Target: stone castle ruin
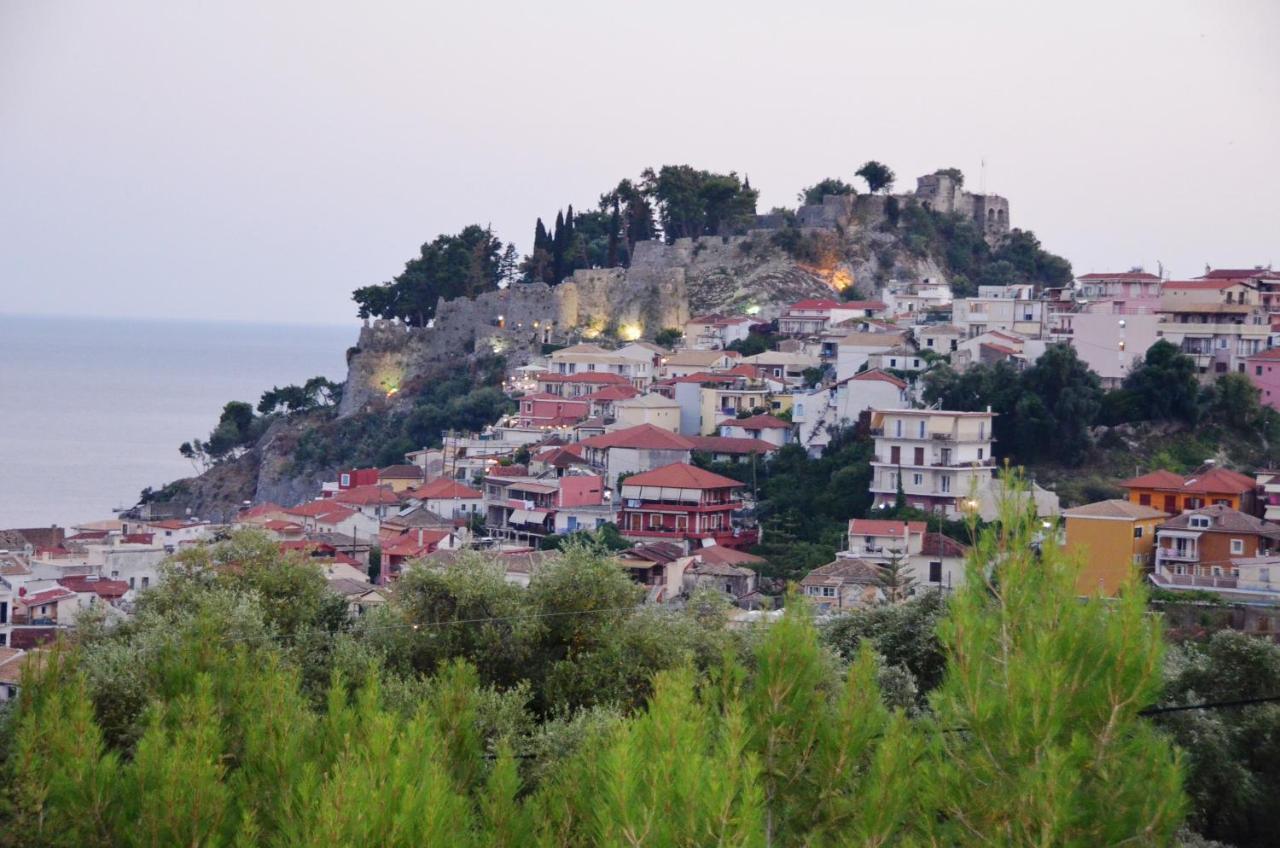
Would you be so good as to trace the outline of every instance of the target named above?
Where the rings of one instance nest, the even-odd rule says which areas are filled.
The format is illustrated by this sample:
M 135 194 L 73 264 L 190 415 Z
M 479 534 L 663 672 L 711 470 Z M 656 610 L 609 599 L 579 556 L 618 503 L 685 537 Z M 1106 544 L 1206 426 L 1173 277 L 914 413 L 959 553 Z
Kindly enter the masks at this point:
M 956 213 L 971 218 L 990 243 L 1009 233 L 1010 225 L 1008 200 L 1002 196 L 990 194 L 975 194 L 964 191 L 952 176 L 943 172 L 917 177 L 917 187 L 914 195 L 924 207 L 945 214 Z
M 666 327 L 680 328 L 694 315 L 717 311 L 740 312 L 750 310 L 764 321 L 777 316 L 778 304 L 832 295 L 835 268 L 810 268 L 769 245 L 774 232 L 794 226 L 804 233 L 830 233 L 832 239 L 873 232 L 884 218 L 886 195 L 825 196 L 822 203 L 799 207 L 793 224 L 783 215 L 760 215 L 748 235 L 681 238 L 670 244 L 657 240 L 636 243 L 630 267 L 579 269 L 557 286 L 519 283 L 469 299 L 440 301 L 431 327 L 411 328 L 397 321 L 367 321 L 348 359 L 348 377 L 339 412 L 344 416 L 372 407 L 394 405 L 430 380 L 442 378 L 486 354 L 503 355 L 511 365 L 526 363 L 541 352 L 542 345 L 608 336 L 626 339 L 650 337 Z M 1000 239 L 1009 229 L 1008 201 L 1000 196 L 965 193 L 948 174 L 920 176 L 915 194 L 898 196 L 903 203 L 913 197 L 928 209 L 971 216 L 990 242 Z M 871 250 L 865 261 L 852 263 L 843 273 L 850 282 L 884 270 Z M 929 260 L 917 261 L 916 275 L 939 280 L 942 271 Z M 882 241 L 889 236 L 876 232 L 868 238 Z

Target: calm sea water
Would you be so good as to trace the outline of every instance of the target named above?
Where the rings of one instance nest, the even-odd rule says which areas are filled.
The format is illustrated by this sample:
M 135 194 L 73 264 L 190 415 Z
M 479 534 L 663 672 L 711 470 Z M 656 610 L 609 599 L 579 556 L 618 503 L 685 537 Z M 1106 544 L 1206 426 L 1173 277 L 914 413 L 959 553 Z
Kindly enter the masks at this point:
M 193 474 L 193 466 L 176 452 L 180 442 L 208 434 L 227 400 L 245 400 L 255 405 L 264 389 L 299 382 L 318 374 L 337 380 L 345 378 L 345 350 L 357 340 L 357 327 L 56 318 L 0 315 L 0 528 L 69 524 L 112 517 L 112 507 L 135 504 L 141 489 Z

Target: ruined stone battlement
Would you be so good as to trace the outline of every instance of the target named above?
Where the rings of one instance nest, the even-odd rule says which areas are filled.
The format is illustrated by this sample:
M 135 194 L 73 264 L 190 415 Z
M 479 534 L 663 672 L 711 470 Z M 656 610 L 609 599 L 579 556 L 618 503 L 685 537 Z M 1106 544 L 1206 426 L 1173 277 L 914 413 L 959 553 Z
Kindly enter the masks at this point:
M 1009 203 L 1005 197 L 992 194 L 975 194 L 965 191 L 950 174 L 935 173 L 918 177 L 915 196 L 925 208 L 945 214 L 957 213 L 972 219 L 988 240 L 994 240 L 1008 233 L 1010 228 Z

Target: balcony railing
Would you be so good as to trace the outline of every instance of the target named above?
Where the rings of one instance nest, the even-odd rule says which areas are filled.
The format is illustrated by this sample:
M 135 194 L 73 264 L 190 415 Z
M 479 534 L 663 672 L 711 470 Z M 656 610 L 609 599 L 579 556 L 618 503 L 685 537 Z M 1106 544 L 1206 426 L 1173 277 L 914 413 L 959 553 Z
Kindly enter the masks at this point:
M 1199 558 L 1198 552 L 1193 549 L 1159 548 L 1157 551 L 1157 561 L 1197 562 Z
M 1238 585 L 1238 578 L 1234 576 L 1207 576 L 1166 574 L 1159 575 L 1161 580 L 1175 586 L 1199 587 L 1204 588 L 1236 589 Z

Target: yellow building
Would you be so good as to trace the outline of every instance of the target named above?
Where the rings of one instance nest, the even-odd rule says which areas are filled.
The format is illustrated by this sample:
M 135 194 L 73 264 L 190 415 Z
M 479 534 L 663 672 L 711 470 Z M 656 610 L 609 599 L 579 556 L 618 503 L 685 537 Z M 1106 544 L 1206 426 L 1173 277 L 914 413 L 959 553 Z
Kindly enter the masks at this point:
M 1079 554 L 1081 566 L 1077 579 L 1077 591 L 1083 595 L 1113 595 L 1128 581 L 1141 578 L 1143 569 L 1150 566 L 1157 526 L 1168 518 L 1167 514 L 1151 507 L 1120 499 L 1112 499 L 1085 505 L 1065 511 L 1066 551 L 1071 554 Z

